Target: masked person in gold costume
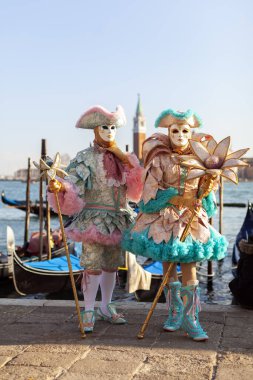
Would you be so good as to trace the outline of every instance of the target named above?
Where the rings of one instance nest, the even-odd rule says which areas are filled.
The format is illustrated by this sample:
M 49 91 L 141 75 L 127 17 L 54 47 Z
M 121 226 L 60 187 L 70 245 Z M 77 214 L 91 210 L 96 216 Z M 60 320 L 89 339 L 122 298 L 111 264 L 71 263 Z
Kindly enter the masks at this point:
M 145 172 L 144 188 L 138 218 L 133 227 L 124 234 L 123 248 L 138 255 L 142 255 L 163 263 L 164 273 L 166 272 L 170 262 L 175 263 L 167 288 L 168 312 L 168 317 L 163 327 L 167 331 L 174 331 L 181 328 L 193 339 L 199 341 L 209 339 L 200 324 L 198 314 L 200 310 L 199 291 L 198 281 L 196 275 L 196 263 L 205 260 L 219 260 L 225 258 L 228 242 L 209 223 L 209 219 L 217 208 L 213 191 L 208 192 L 201 202 L 199 196 L 203 180 L 199 178 L 187 179 L 190 169 L 182 165 L 182 161 L 186 161 L 194 158 L 189 141 L 191 139 L 198 141 L 205 146 L 213 138 L 209 135 L 194 133 L 201 123 L 199 118 L 193 111 L 179 112 L 169 109 L 162 112 L 156 121 L 155 126 L 164 128 L 169 132 L 166 134 L 156 133 L 146 140 L 143 145 L 143 156 Z M 196 211 L 184 242 L 180 239 L 191 218 L 193 207 Z M 182 274 L 182 283 L 178 280 L 176 266 L 180 263 Z M 217 182 L 213 186 L 217 188 Z

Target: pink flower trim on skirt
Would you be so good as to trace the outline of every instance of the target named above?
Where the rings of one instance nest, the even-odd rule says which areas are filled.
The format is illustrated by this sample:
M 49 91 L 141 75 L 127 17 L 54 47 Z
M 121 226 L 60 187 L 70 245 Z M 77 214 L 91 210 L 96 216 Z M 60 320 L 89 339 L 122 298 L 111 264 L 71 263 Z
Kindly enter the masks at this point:
M 72 240 L 77 242 L 81 242 L 91 244 L 96 243 L 104 245 L 117 245 L 121 242 L 122 234 L 119 230 L 115 230 L 114 232 L 109 235 L 105 235 L 98 231 L 96 227 L 94 226 L 93 226 L 88 229 L 84 231 L 83 232 L 76 228 L 72 228 L 70 227 L 66 228 L 66 234 L 68 238 Z

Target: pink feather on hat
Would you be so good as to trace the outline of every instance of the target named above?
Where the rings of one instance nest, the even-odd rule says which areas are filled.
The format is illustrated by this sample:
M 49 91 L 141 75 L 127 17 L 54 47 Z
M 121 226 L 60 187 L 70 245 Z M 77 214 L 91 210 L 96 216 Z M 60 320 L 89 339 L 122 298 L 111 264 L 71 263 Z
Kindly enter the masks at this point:
M 105 108 L 99 105 L 97 105 L 88 109 L 79 119 L 76 124 L 76 128 L 89 129 L 93 129 L 98 126 L 105 125 L 110 125 L 114 124 L 118 128 L 124 126 L 126 123 L 126 118 L 124 110 L 122 106 L 118 105 L 115 112 L 110 112 Z

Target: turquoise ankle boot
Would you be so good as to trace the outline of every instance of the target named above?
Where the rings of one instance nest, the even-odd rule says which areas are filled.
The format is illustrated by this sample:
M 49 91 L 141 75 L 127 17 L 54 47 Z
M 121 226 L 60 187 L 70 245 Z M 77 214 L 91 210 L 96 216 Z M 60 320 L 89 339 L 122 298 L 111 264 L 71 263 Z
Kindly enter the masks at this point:
M 126 324 L 127 322 L 126 320 L 121 313 L 117 313 L 116 308 L 116 306 L 112 303 L 108 303 L 107 306 L 108 315 L 103 313 L 103 312 L 100 307 L 97 309 L 96 314 L 96 319 L 98 320 L 102 320 L 107 321 L 113 324 Z
M 87 333 L 93 332 L 94 327 L 95 323 L 95 314 L 94 310 L 88 310 L 86 311 L 82 311 L 81 314 L 83 325 L 84 331 Z
M 198 315 L 200 310 L 201 310 L 200 305 L 199 289 L 197 280 L 194 285 L 187 285 L 186 287 L 182 287 L 181 294 L 182 297 L 186 297 L 186 299 L 183 316 L 182 328 L 187 334 L 191 338 L 196 341 L 204 341 L 209 339 L 206 333 L 202 328 L 200 324 Z
M 163 326 L 164 331 L 174 331 L 178 330 L 181 326 L 183 318 L 183 309 L 184 309 L 182 300 L 180 296 L 181 282 L 178 281 L 169 283 L 169 288 L 166 287 L 164 290 L 166 297 L 168 308 L 168 317 Z

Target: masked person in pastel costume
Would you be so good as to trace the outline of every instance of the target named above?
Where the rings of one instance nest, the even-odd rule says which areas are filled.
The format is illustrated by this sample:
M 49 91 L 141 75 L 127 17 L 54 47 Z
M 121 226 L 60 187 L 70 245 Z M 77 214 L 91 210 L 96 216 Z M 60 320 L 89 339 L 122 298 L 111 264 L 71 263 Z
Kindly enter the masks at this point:
M 166 291 L 168 303 L 168 317 L 164 324 L 164 331 L 174 331 L 182 328 L 193 340 L 205 340 L 209 338 L 199 323 L 198 314 L 200 307 L 198 282 L 196 276 L 196 263 L 205 260 L 219 260 L 225 257 L 227 246 L 227 240 L 211 227 L 208 220 L 217 208 L 213 192 L 203 199 L 202 204 L 196 200 L 201 187 L 199 178 L 186 180 L 189 169 L 181 165 L 182 159 L 186 160 L 192 156 L 189 139 L 196 139 L 206 144 L 212 137 L 208 135 L 194 133 L 195 129 L 201 125 L 199 117 L 190 110 L 186 112 L 177 112 L 169 109 L 162 112 L 156 121 L 155 126 L 168 129 L 168 135 L 157 133 L 146 140 L 143 145 L 143 156 L 145 172 L 144 188 L 138 217 L 133 227 L 124 234 L 123 248 L 136 254 L 148 257 L 163 263 L 164 275 L 167 270 L 169 262 L 175 263 Z M 196 201 L 197 214 L 190 226 L 189 233 L 184 242 L 179 239 L 192 214 L 188 206 Z M 176 263 L 180 263 L 182 272 L 182 284 L 178 281 L 176 267 Z
M 94 106 L 86 111 L 77 122 L 76 128 L 93 129 L 95 137 L 93 146 L 87 148 L 77 153 L 76 157 L 72 160 L 65 171 L 70 175 L 63 180 L 59 179 L 63 185 L 59 194 L 59 198 L 62 214 L 73 215 L 71 223 L 66 229 L 67 236 L 72 240 L 83 243 L 83 248 L 80 263 L 85 268 L 82 285 L 84 297 L 85 310 L 82 314 L 85 332 L 93 331 L 95 320 L 94 308 L 97 291 L 100 285 L 102 296 L 102 302 L 100 307 L 97 311 L 97 319 L 102 319 L 115 324 L 122 324 L 127 323 L 123 316 L 117 313 L 115 307 L 111 302 L 115 281 L 117 268 L 124 263 L 124 254 L 120 246 L 123 231 L 133 222 L 134 213 L 127 203 L 127 199 L 134 201 L 139 201 L 143 187 L 141 181 L 142 169 L 135 155 L 123 153 L 117 146 L 115 139 L 117 128 L 122 127 L 126 124 L 126 120 L 123 108 L 119 105 L 115 112 L 111 112 L 100 106 Z M 56 206 L 54 199 L 49 192 L 49 201 L 56 211 Z

